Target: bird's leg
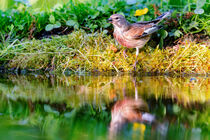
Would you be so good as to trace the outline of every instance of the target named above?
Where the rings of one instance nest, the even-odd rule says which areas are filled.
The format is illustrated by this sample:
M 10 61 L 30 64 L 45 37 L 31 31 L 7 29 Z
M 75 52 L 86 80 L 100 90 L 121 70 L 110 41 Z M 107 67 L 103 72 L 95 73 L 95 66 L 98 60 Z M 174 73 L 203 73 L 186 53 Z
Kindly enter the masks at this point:
M 118 43 L 116 39 L 115 40 L 115 45 L 118 46 Z
M 136 57 L 134 65 L 135 72 L 136 70 L 136 65 L 138 61 L 137 58 L 139 54 L 139 48 L 136 48 Z
M 135 89 L 135 100 L 138 100 L 138 91 L 137 86 L 136 77 L 134 77 L 133 80 L 134 85 Z
M 126 60 L 126 57 L 128 57 L 127 53 L 126 55 L 127 48 L 123 51 L 123 55 Z

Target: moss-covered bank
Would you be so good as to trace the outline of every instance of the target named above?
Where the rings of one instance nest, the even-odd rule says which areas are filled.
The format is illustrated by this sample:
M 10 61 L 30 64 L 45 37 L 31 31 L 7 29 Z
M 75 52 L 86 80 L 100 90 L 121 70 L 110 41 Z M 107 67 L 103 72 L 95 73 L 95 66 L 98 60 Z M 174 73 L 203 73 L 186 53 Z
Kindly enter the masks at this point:
M 4 65 L 6 68 L 29 69 L 37 69 L 55 71 L 60 71 L 64 72 L 66 70 L 76 71 L 101 72 L 108 72 L 112 71 L 123 72 L 133 71 L 133 64 L 135 60 L 135 49 L 129 49 L 127 52 L 128 57 L 124 59 L 123 52 L 125 48 L 118 45 L 114 45 L 115 43 L 113 38 L 102 33 L 98 33 L 88 34 L 81 30 L 72 33 L 66 36 L 53 37 L 50 39 L 23 41 L 15 40 L 11 45 L 1 44 L 2 51 L 0 53 L 0 63 Z M 176 46 L 164 49 L 160 49 L 157 47 L 154 49 L 147 45 L 140 53 L 138 59 L 137 72 L 143 72 L 166 73 L 168 72 L 177 73 L 189 73 L 208 74 L 210 71 L 210 51 L 208 45 L 198 44 L 191 42 L 187 42 L 183 45 L 176 45 Z

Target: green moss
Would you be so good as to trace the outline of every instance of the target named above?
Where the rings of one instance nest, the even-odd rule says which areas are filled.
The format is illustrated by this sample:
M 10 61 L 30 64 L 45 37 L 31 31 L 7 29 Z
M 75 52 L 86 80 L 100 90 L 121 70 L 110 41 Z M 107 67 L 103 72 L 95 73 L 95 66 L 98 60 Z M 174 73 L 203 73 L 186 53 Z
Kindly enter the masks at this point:
M 66 36 L 52 37 L 52 39 L 48 39 L 27 41 L 15 43 L 13 45 L 5 46 L 3 51 L 1 51 L 5 53 L 0 54 L 3 60 L 9 60 L 7 66 L 9 68 L 32 69 L 49 69 L 55 71 L 64 71 L 67 69 L 74 71 L 82 71 L 93 72 L 97 71 L 101 72 L 120 71 L 124 72 L 133 71 L 133 64 L 135 60 L 135 49 L 130 49 L 127 52 L 128 57 L 125 59 L 123 55 L 124 47 L 118 45 L 114 45 L 114 39 L 110 36 L 105 35 L 102 33 L 98 33 L 88 34 L 82 30 L 71 33 Z M 186 42 L 185 45 L 177 45 L 172 48 L 168 48 L 162 50 L 158 48 L 154 49 L 148 46 L 141 50 L 138 59 L 137 72 L 156 72 L 163 73 L 168 72 L 179 73 L 183 72 L 188 73 L 195 73 L 204 74 L 209 73 L 210 67 L 210 55 L 209 46 L 198 44 L 191 42 L 190 43 Z M 14 49 L 9 49 L 12 47 Z

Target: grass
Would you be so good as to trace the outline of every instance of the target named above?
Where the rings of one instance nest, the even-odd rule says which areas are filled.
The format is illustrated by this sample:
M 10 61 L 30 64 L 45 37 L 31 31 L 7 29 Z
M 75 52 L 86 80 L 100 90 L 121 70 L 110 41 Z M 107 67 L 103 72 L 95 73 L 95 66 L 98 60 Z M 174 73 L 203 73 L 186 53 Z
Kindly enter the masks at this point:
M 120 1 L 108 1 L 104 0 L 96 1 L 97 0 L 79 2 L 71 0 L 68 3 L 56 9 L 47 10 L 47 12 L 35 12 L 33 7 L 28 7 L 23 3 L 19 2 L 11 9 L 4 11 L 0 11 L 0 64 L 7 68 L 39 70 L 58 72 L 59 71 L 64 72 L 68 70 L 75 72 L 126 72 L 133 71 L 132 63 L 134 63 L 135 55 L 134 50 L 130 49 L 127 54 L 129 58 L 124 58 L 122 53 L 125 48 L 115 45 L 113 38 L 104 34 L 112 34 L 113 27 L 106 20 L 111 14 L 116 13 L 124 14 L 127 20 L 131 22 L 135 22 L 143 20 L 151 20 L 155 18 L 161 13 L 173 9 L 172 18 L 164 22 L 164 30 L 162 30 L 155 36 L 158 38 L 159 46 L 151 47 L 151 43 L 140 52 L 137 68 L 138 72 L 166 73 L 170 72 L 178 74 L 183 73 L 194 73 L 205 74 L 209 73 L 210 68 L 209 59 L 209 46 L 201 43 L 186 42 L 182 45 L 177 45 L 172 48 L 161 49 L 167 44 L 173 44 L 174 40 L 188 34 L 203 33 L 207 39 L 210 33 L 209 18 L 207 13 L 209 5 L 208 2 L 201 0 L 199 4 L 196 0 L 179 0 L 175 3 L 171 0 L 167 1 L 157 0 L 152 5 L 150 0 L 145 0 L 129 5 L 124 0 Z M 35 40 L 34 37 L 38 38 L 56 34 L 67 34 L 73 32 L 67 36 L 57 37 L 50 39 Z M 134 15 L 136 10 L 145 8 L 146 7 L 150 10 L 147 14 L 139 17 Z M 195 10 L 200 9 L 203 13 Z
M 52 39 L 34 40 L 36 39 L 23 41 L 15 40 L 12 44 L 2 45 L 3 50 L 0 54 L 1 59 L 1 63 L 4 63 L 6 68 L 25 69 L 51 71 L 57 72 L 59 71 L 64 72 L 68 70 L 75 72 L 126 72 L 133 71 L 133 64 L 135 60 L 135 49 L 129 49 L 127 52 L 128 57 L 124 59 L 123 55 L 124 47 L 116 45 L 113 38 L 102 33 L 97 32 L 89 34 L 82 30 L 80 30 L 65 36 L 52 37 Z M 208 74 L 210 70 L 210 55 L 209 46 L 204 44 L 198 44 L 186 41 L 184 45 L 177 45 L 172 48 L 160 49 L 158 47 L 154 49 L 148 45 L 143 49 L 141 51 L 138 58 L 137 71 L 138 72 L 166 73 L 170 72 L 178 74 L 183 73 L 189 73 Z
M 125 0 L 117 1 L 112 1 L 102 0 L 98 1 L 94 0 L 89 0 L 82 2 L 71 0 L 68 3 L 63 5 L 59 8 L 55 9 L 47 10 L 47 12 L 37 12 L 33 7 L 27 7 L 27 5 L 23 3 L 18 2 L 12 9 L 8 9 L 5 11 L 0 11 L 0 31 L 1 29 L 0 38 L 0 42 L 5 42 L 5 40 L 13 41 L 16 39 L 28 38 L 32 39 L 34 37 L 39 38 L 49 34 L 57 34 L 68 33 L 74 30 L 84 29 L 88 32 L 93 32 L 101 30 L 111 31 L 112 27 L 106 20 L 109 16 L 115 13 L 119 13 L 124 14 L 127 20 L 131 22 L 135 22 L 145 20 L 152 20 L 165 11 L 174 10 L 172 17 L 172 21 L 169 21 L 170 24 L 164 25 L 167 30 L 168 36 L 171 39 L 177 38 L 187 33 L 194 33 L 203 32 L 208 35 L 210 30 L 209 27 L 209 17 L 207 12 L 209 8 L 208 2 L 204 2 L 198 5 L 195 0 L 189 0 L 188 2 L 181 0 L 175 3 L 171 0 L 167 1 L 158 0 L 154 1 L 148 0 L 139 1 L 134 4 L 128 5 Z M 146 6 L 150 11 L 145 15 L 139 17 L 134 15 L 136 10 L 145 8 Z M 204 13 L 196 13 L 194 9 L 200 9 L 204 10 Z M 38 2 L 43 3 L 38 5 L 50 5 L 44 2 L 40 1 Z

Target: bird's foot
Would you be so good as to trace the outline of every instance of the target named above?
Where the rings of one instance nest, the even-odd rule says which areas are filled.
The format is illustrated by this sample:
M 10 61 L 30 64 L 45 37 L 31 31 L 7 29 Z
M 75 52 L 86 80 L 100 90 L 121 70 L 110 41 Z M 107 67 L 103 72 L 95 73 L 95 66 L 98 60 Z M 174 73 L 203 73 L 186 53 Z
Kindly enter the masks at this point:
M 136 71 L 136 65 L 133 65 L 133 70 Z

